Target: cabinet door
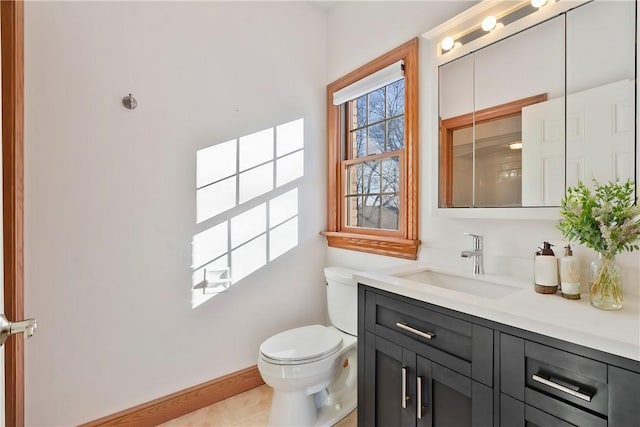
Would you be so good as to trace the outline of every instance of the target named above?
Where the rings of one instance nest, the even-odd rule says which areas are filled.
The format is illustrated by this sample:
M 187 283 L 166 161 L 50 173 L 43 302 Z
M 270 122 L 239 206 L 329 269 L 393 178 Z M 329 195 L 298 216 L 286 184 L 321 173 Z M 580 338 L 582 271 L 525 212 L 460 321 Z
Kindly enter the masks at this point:
M 417 426 L 422 427 L 447 427 L 451 426 L 460 427 L 489 427 L 493 425 L 493 393 L 492 389 L 467 377 L 422 357 L 417 356 L 417 375 L 416 410 Z
M 609 366 L 608 376 L 609 380 L 609 426 L 613 427 L 640 426 L 640 411 L 638 408 L 640 401 L 640 374 L 612 366 Z
M 501 395 L 500 416 L 500 425 L 507 427 L 571 427 L 576 425 L 566 422 L 524 403 L 504 394 Z
M 377 336 L 369 332 L 365 332 L 365 374 L 362 380 L 365 384 L 364 408 L 359 409 L 359 427 L 370 427 L 375 426 L 382 427 L 392 426 L 405 427 L 415 427 L 415 354 L 404 349 L 398 345 Z

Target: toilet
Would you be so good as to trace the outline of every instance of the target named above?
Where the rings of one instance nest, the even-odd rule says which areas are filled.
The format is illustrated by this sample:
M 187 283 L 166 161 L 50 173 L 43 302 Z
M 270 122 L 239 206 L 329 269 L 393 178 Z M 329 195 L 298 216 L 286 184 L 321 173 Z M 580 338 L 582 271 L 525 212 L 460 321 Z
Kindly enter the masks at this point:
M 352 276 L 355 270 L 339 267 L 326 267 L 324 271 L 327 282 L 327 302 L 331 326 L 311 325 L 284 331 L 269 338 L 261 344 L 259 352 L 258 369 L 266 384 L 274 388 L 269 422 L 269 426 L 285 426 L 310 427 L 331 426 L 355 409 L 357 402 L 357 288 Z

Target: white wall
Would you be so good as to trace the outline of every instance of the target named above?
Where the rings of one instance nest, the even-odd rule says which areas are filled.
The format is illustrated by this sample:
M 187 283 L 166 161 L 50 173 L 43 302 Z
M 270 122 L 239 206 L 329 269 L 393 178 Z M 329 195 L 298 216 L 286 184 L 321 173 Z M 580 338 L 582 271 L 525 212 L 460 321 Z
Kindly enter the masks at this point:
M 325 226 L 325 160 L 326 12 L 305 3 L 27 2 L 25 6 L 25 85 L 26 107 L 25 142 L 25 314 L 38 318 L 39 332 L 26 345 L 26 424 L 30 426 L 74 425 L 106 415 L 256 364 L 259 344 L 267 337 L 286 328 L 325 321 L 324 240 L 318 234 Z M 191 306 L 191 246 L 193 236 L 211 226 L 213 222 L 195 223 L 195 158 L 199 149 L 300 118 L 305 122 L 305 175 L 295 183 L 299 193 L 299 246 L 235 285 L 229 293 L 216 296 L 193 310 Z M 138 109 L 132 111 L 122 108 L 121 99 L 130 91 L 139 101 Z
M 484 235 L 485 252 L 488 271 L 505 265 L 513 259 L 513 272 L 533 278 L 532 259 L 534 252 L 544 239 L 561 245 L 563 236 L 555 228 L 558 221 L 538 220 L 463 219 L 439 217 L 433 209 L 437 195 L 432 192 L 437 186 L 431 184 L 438 179 L 437 170 L 431 167 L 432 144 L 437 144 L 437 129 L 432 127 L 438 114 L 434 67 L 431 63 L 431 47 L 428 40 L 420 38 L 420 93 L 421 176 L 420 181 L 420 234 L 422 242 L 418 262 L 448 257 L 462 268 L 472 268 L 470 260 L 458 258 L 459 250 L 471 248 L 470 238 L 463 235 L 464 231 Z M 424 2 L 357 2 L 341 4 L 329 12 L 329 77 L 333 80 L 408 40 L 429 30 L 472 5 L 468 2 L 447 1 L 443 2 L 428 1 Z M 328 248 L 328 262 L 341 262 L 345 265 L 361 269 L 370 269 L 407 262 L 397 259 L 389 259 L 381 262 L 382 257 Z M 618 258 L 625 269 L 625 291 L 636 293 L 640 292 L 640 252 L 621 254 Z M 587 268 L 589 260 L 594 256 L 593 252 L 584 248 L 577 248 L 575 254 L 581 258 L 582 267 Z

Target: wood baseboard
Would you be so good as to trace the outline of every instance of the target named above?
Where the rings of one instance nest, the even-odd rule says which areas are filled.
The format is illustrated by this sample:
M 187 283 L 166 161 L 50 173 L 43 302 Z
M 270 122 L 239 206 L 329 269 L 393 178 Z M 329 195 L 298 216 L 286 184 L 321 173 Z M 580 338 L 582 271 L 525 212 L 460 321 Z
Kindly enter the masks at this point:
M 250 367 L 160 398 L 79 426 L 79 427 L 120 426 L 152 427 L 189 413 L 264 384 L 256 365 Z

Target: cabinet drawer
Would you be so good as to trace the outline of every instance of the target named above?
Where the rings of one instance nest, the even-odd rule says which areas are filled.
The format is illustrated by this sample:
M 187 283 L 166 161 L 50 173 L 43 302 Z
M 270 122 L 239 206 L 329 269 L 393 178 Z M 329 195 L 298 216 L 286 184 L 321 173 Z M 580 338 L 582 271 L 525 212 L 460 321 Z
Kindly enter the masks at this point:
M 500 399 L 500 425 L 507 427 L 570 427 L 574 426 L 587 427 L 607 427 L 607 421 L 590 413 L 574 408 L 550 408 L 553 413 L 546 412 L 549 408 L 539 409 L 534 406 L 516 400 L 502 393 Z
M 606 417 L 608 413 L 608 402 L 607 365 L 603 363 L 544 345 L 503 334 L 501 338 L 501 381 L 502 391 L 514 397 L 539 408 L 543 404 L 553 405 L 557 402 L 602 415 Z
M 365 328 L 376 334 L 398 343 L 415 352 L 491 387 L 493 379 L 493 331 L 489 329 L 424 307 L 375 293 L 368 293 L 366 301 Z
M 471 361 L 471 346 L 472 324 L 461 320 L 408 303 L 376 294 L 373 316 L 369 316 L 368 328 L 376 330 L 382 327 L 446 352 L 467 361 Z

